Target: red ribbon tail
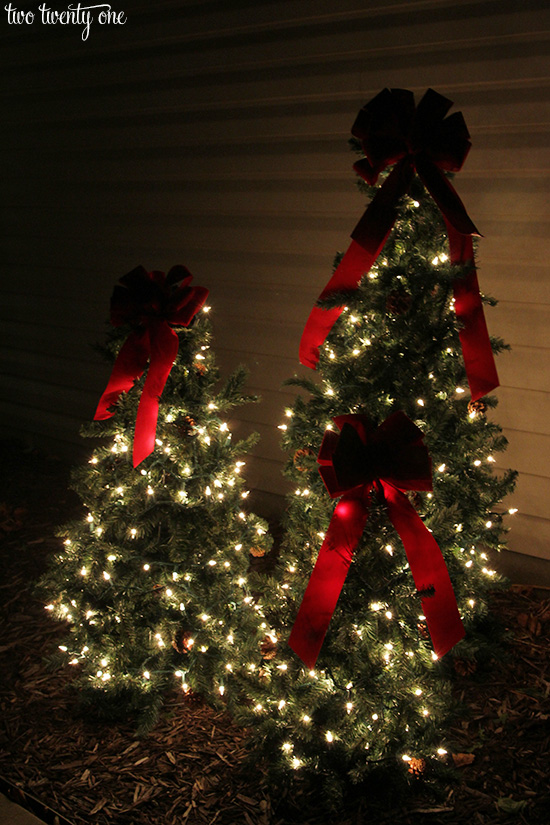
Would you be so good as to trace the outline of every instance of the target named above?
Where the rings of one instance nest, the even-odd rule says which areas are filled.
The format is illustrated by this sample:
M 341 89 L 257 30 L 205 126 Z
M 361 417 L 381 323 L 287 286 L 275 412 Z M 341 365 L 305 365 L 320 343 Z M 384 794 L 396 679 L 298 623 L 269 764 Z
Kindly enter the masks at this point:
M 132 332 L 125 341 L 119 352 L 115 362 L 107 385 L 100 399 L 93 420 L 105 420 L 114 414 L 108 409 L 115 404 L 121 393 L 129 391 L 135 382 L 143 373 L 150 355 L 149 336 L 147 332 L 140 333 Z
M 150 363 L 139 404 L 136 419 L 133 453 L 133 466 L 137 467 L 154 450 L 159 403 L 160 398 L 178 352 L 179 340 L 177 335 L 165 321 L 151 328 Z
M 348 571 L 355 548 L 362 534 L 367 518 L 367 511 L 362 499 L 344 496 L 338 503 L 334 511 L 327 533 L 320 550 L 289 638 L 289 645 L 310 670 L 314 668 Z
M 348 290 L 356 290 L 362 277 L 368 273 L 383 247 L 396 219 L 396 210 L 399 199 L 406 193 L 415 172 L 410 164 L 400 162 L 394 168 L 367 208 L 352 234 L 352 242 L 334 273 L 317 300 L 322 300 L 337 292 Z M 315 369 L 319 359 L 319 348 L 324 342 L 342 311 L 342 306 L 327 310 L 314 306 L 306 323 L 300 344 L 299 357 L 301 363 Z
M 404 493 L 393 486 L 381 481 L 390 518 L 402 540 L 417 591 L 432 591 L 432 595 L 422 598 L 422 608 L 437 656 L 442 657 L 464 637 L 465 633 L 458 609 L 451 581 L 442 553 L 433 536 L 422 521 Z
M 446 219 L 450 248 L 451 263 L 458 264 L 471 263 L 471 269 L 467 275 L 456 279 L 453 285 L 455 302 L 455 310 L 457 317 L 462 323 L 462 328 L 459 333 L 464 362 L 472 399 L 474 401 L 489 393 L 500 385 L 480 294 L 477 273 L 475 267 L 472 239 L 470 235 L 461 235 Z
M 442 213 L 447 223 L 452 225 L 457 232 L 463 235 L 481 235 L 469 216 L 463 203 L 450 181 L 439 167 L 426 158 L 420 155 L 415 158 L 416 169 L 421 179 Z

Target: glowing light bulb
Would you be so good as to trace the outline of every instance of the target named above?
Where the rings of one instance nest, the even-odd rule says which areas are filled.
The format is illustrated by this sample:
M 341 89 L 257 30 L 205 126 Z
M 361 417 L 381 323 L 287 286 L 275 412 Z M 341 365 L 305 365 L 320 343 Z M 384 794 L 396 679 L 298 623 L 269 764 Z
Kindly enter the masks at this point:
M 327 742 L 331 743 L 332 742 L 334 741 L 334 737 L 331 731 L 327 731 L 325 735 Z

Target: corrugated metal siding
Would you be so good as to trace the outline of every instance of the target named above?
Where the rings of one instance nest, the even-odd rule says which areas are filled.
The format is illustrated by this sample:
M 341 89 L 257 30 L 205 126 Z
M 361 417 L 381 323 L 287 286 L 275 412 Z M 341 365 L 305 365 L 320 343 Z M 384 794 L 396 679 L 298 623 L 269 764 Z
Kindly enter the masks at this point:
M 139 3 L 114 0 L 112 7 L 127 13 L 125 26 L 93 27 L 85 43 L 78 28 L 2 25 L 4 170 L 2 285 L 3 383 L 0 417 L 3 432 L 24 434 L 41 444 L 76 445 L 79 422 L 91 416 L 108 373 L 89 346 L 102 337 L 111 289 L 118 277 L 138 264 L 157 269 L 184 262 L 211 291 L 218 358 L 225 369 L 243 361 L 251 367 L 251 387 L 261 393 L 264 403 L 237 411 L 236 432 L 258 429 L 263 438 L 249 465 L 249 482 L 268 497 L 285 492 L 276 425 L 291 394 L 279 385 L 297 369 L 297 346 L 308 311 L 329 275 L 335 250 L 344 250 L 364 204 L 354 188 L 353 159 L 346 144 L 357 110 L 384 86 L 401 86 L 422 94 L 429 85 L 451 98 L 464 113 L 475 145 L 455 185 L 485 237 L 479 246 L 481 287 L 501 300 L 498 308 L 487 312 L 491 332 L 505 338 L 514 348 L 498 360 L 502 385 L 497 415 L 511 444 L 504 462 L 522 473 L 513 503 L 521 508 L 509 543 L 514 550 L 550 558 L 550 384 L 549 365 L 550 277 L 547 266 L 550 249 L 550 10 L 545 2 L 506 0 L 414 0 L 398 3 L 298 0 Z

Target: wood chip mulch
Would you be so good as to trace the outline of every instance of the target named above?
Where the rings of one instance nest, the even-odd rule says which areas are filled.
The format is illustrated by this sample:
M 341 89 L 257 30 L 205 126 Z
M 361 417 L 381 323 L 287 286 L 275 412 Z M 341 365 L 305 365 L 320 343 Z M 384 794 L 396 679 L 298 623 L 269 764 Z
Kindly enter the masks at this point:
M 493 609 L 513 635 L 506 659 L 484 674 L 463 672 L 457 679 L 456 691 L 469 711 L 451 732 L 454 747 L 448 758 L 456 770 L 456 781 L 437 802 L 422 791 L 404 809 L 369 812 L 368 803 L 337 815 L 324 811 L 305 793 L 283 798 L 271 790 L 261 769 L 242 771 L 246 733 L 232 725 L 230 718 L 176 692 L 168 697 L 160 721 L 148 738 L 136 739 L 131 723 L 115 725 L 84 719 L 76 713 L 70 688 L 71 672 L 49 673 L 41 658 L 53 647 L 63 628 L 54 624 L 32 593 L 32 585 L 59 541 L 54 535 L 56 527 L 81 510 L 67 487 L 68 472 L 63 464 L 5 443 L 0 451 L 0 537 L 1 542 L 0 613 L 0 790 L 36 812 L 43 820 L 73 825 L 224 825 L 283 825 L 288 822 L 303 825 L 419 825 L 426 822 L 435 825 L 513 825 L 548 825 L 550 821 L 550 669 L 549 665 L 550 595 L 549 589 L 517 586 L 494 597 Z

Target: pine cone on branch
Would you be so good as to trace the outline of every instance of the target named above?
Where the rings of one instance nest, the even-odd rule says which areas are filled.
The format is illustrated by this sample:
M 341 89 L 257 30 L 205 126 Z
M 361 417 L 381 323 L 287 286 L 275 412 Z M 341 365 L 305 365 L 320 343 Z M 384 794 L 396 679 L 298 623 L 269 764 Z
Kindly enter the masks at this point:
M 271 637 L 266 635 L 260 644 L 260 651 L 263 659 L 267 661 L 271 660 L 276 657 L 277 649 L 277 644 L 275 640 Z
M 293 459 L 294 465 L 296 469 L 300 472 L 307 472 L 308 468 L 303 466 L 302 462 L 303 458 L 309 456 L 313 456 L 314 454 L 312 450 L 308 448 L 304 448 L 296 450 Z

